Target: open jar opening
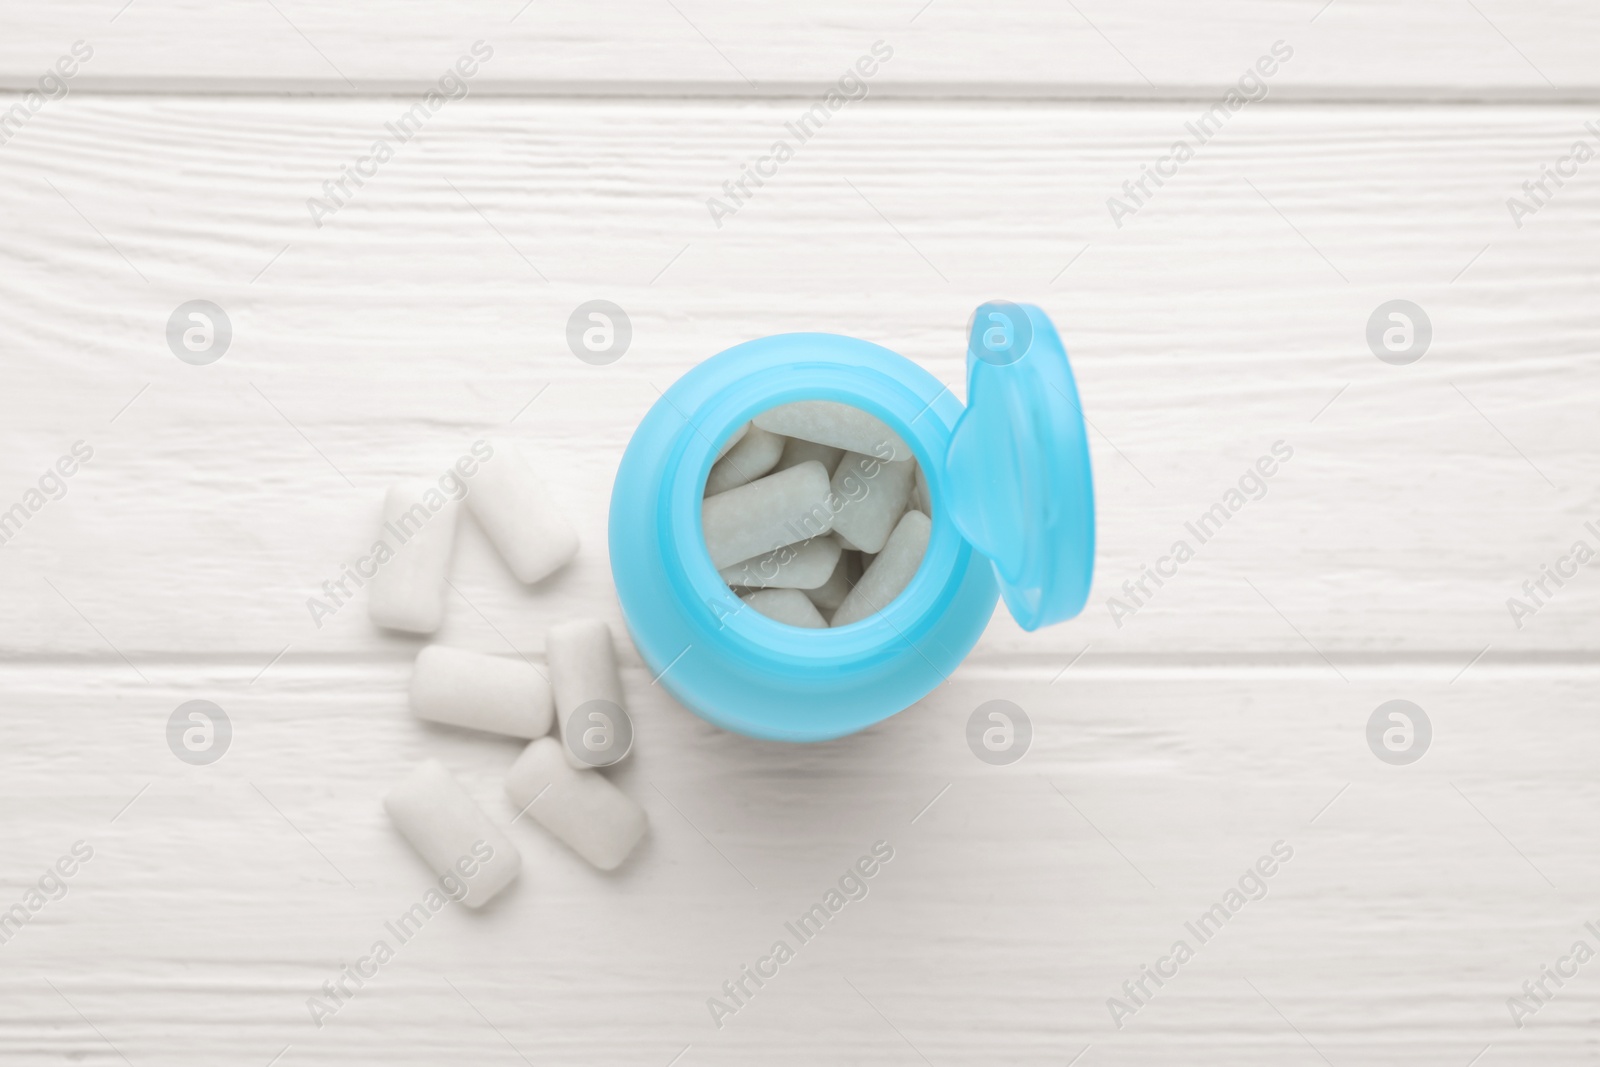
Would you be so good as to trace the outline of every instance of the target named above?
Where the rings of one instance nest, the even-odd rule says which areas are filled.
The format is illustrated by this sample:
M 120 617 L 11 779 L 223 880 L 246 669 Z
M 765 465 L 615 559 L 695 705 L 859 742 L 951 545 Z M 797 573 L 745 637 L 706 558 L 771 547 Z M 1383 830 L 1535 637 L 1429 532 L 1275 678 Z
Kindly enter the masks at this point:
M 905 592 L 921 571 L 933 528 L 932 488 L 916 451 L 896 429 L 861 406 L 840 400 L 793 400 L 766 408 L 722 434 L 702 486 L 701 545 L 721 580 L 746 608 L 795 631 L 840 628 L 877 617 Z

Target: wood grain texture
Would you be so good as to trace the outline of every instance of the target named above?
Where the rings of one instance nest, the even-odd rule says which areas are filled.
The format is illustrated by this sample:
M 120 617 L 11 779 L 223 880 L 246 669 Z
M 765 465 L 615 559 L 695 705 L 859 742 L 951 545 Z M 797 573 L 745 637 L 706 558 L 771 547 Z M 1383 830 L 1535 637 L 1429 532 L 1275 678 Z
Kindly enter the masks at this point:
M 1600 580 L 1583 570 L 1519 629 L 1505 603 L 1600 517 L 1591 471 L 1600 315 L 1593 302 L 1596 185 L 1576 180 L 1518 230 L 1503 202 L 1581 127 L 1579 111 L 1294 108 L 1243 113 L 1119 230 L 1105 204 L 1190 116 L 1186 109 L 887 105 L 843 112 L 718 229 L 704 202 L 792 117 L 792 105 L 461 103 L 440 114 L 319 230 L 304 205 L 395 113 L 393 102 L 230 102 L 72 99 L 3 154 L 0 208 L 13 221 L 0 281 L 8 306 L 29 308 L 0 322 L 0 341 L 22 369 L 3 396 L 7 506 L 76 438 L 97 450 L 64 499 L 41 510 L 0 557 L 13 610 L 0 625 L 7 655 L 182 656 L 340 656 L 412 645 L 375 636 L 358 605 L 316 628 L 305 601 L 368 544 L 389 481 L 443 469 L 476 438 L 507 425 L 546 449 L 556 493 L 580 526 L 580 561 L 536 591 L 520 589 L 466 521 L 446 641 L 495 632 L 533 654 L 550 619 L 585 610 L 616 618 L 603 537 L 611 476 L 635 424 L 669 382 L 706 356 L 752 336 L 811 328 L 870 338 L 916 359 L 961 395 L 963 328 L 973 306 L 994 294 L 1041 303 L 1062 327 L 1087 402 L 1101 511 L 1097 585 L 1081 621 L 1025 636 L 1000 612 L 978 657 L 1075 657 L 1262 657 L 1339 669 L 1404 655 L 1460 671 L 1474 655 L 1591 658 L 1600 636 Z M 175 306 L 200 295 L 228 308 L 237 338 L 220 363 L 194 368 L 172 359 L 162 331 Z M 629 309 L 636 338 L 621 362 L 589 368 L 567 352 L 563 329 L 573 307 L 601 295 Z M 1396 296 L 1421 302 L 1435 324 L 1432 350 L 1409 368 L 1379 363 L 1364 341 L 1368 315 Z M 1185 530 L 1281 440 L 1295 454 L 1204 546 Z M 1183 538 L 1197 554 L 1131 618 L 1113 620 L 1109 600 Z
M 763 94 L 815 92 L 838 78 L 877 39 L 889 43 L 897 55 L 872 84 L 878 93 L 926 96 L 1214 96 L 1280 39 L 1297 50 L 1273 88 L 1286 97 L 1354 99 L 1595 99 L 1600 80 L 1590 51 L 1598 26 L 1594 6 L 1575 0 L 1378 3 L 1371 0 L 1236 0 L 1200 7 L 1163 1 L 989 4 L 960 0 L 809 4 L 802 7 L 695 0 L 614 3 L 601 12 L 577 1 L 470 0 L 445 6 L 421 2 L 320 5 L 290 0 L 219 6 L 194 0 L 71 0 L 18 8 L 0 45 L 0 87 L 28 88 L 74 40 L 88 40 L 96 51 L 77 82 L 82 88 L 201 92 L 412 92 L 437 79 L 475 39 L 490 42 L 496 53 L 474 83 L 478 92 Z
M 25 90 L 77 39 L 96 48 L 77 79 L 0 143 L 0 515 L 80 439 L 94 457 L 0 549 L 0 914 L 80 839 L 95 856 L 32 921 L 0 944 L 0 1062 L 7 1064 L 822 1064 L 1561 1064 L 1590 1062 L 1600 986 L 1592 961 L 1519 1029 L 1506 1005 L 1600 921 L 1593 848 L 1600 572 L 1583 569 L 1518 629 L 1505 603 L 1597 523 L 1597 163 L 1590 163 L 1517 227 L 1505 205 L 1598 119 L 1592 4 L 1487 2 L 978 5 L 950 0 L 798 7 L 675 1 L 596 9 L 567 2 L 345 4 L 69 1 L 11 11 L 0 44 L 0 89 Z M 919 705 L 855 737 L 816 746 L 763 744 L 715 730 L 672 701 L 619 641 L 637 744 L 611 778 L 648 810 L 651 834 L 626 866 L 602 876 L 522 818 L 509 829 L 526 862 L 522 880 L 483 913 L 447 908 L 320 1029 L 306 1004 L 428 887 L 427 872 L 382 815 L 381 795 L 422 757 L 441 757 L 498 822 L 515 815 L 500 785 L 518 744 L 413 721 L 404 694 L 418 640 L 374 632 L 360 597 L 318 628 L 305 603 L 369 542 L 388 483 L 438 471 L 492 431 L 535 442 L 585 544 L 575 564 L 533 589 L 518 586 L 470 518 L 462 519 L 444 642 L 537 660 L 552 621 L 592 613 L 623 635 L 603 537 L 612 476 L 634 426 L 671 380 L 732 343 L 794 329 L 859 335 L 906 354 L 962 395 L 964 327 L 974 305 L 993 296 L 1040 303 L 1062 328 L 1091 421 L 1101 547 L 1091 604 L 1079 621 L 1026 635 L 1000 610 L 973 656 Z M 879 839 L 896 850 L 869 887 L 719 1030 L 706 1005 Z M 895 57 L 720 226 L 707 206 L 878 39 Z M 1116 624 L 1106 605 L 1281 440 L 1294 455 L 1134 616 Z M 1107 209 L 1278 38 L 1295 57 L 1119 227 Z M 594 297 L 627 309 L 635 341 L 619 363 L 592 368 L 566 350 L 567 316 Z M 192 768 L 167 751 L 167 717 L 191 698 L 226 708 L 235 737 L 220 763 Z M 226 308 L 235 338 L 213 366 L 178 363 L 163 335 L 175 306 L 200 297 Z M 1397 297 L 1425 307 L 1435 336 L 1421 363 L 1389 367 L 1366 348 L 1368 316 Z M 1435 736 L 1420 763 L 1387 767 L 1367 748 L 1368 717 L 1394 697 L 1425 707 Z M 1034 740 L 1019 764 L 993 768 L 967 748 L 968 717 L 996 698 L 1026 711 Z M 470 87 L 403 143 L 386 129 L 478 38 L 496 49 Z M 1281 840 L 1294 856 L 1204 945 L 1186 929 Z M 1186 936 L 1197 954 L 1119 1029 L 1106 1002 Z M 306 206 L 381 137 L 395 152 L 320 228 Z
M 1519 1031 L 1504 1002 L 1587 931 L 1598 873 L 1585 841 L 1600 804 L 1592 776 L 1594 670 L 1505 671 L 1457 685 L 1400 671 L 1347 683 L 1308 673 L 1087 670 L 1052 685 L 1044 672 L 970 670 L 913 710 L 846 741 L 806 746 L 763 744 L 715 731 L 666 699 L 636 670 L 624 679 L 638 730 L 635 755 L 611 776 L 648 810 L 652 830 L 640 852 L 613 876 L 598 874 L 525 821 L 510 831 L 527 864 L 521 881 L 482 913 L 445 910 L 319 1030 L 305 1000 L 370 946 L 427 885 L 427 874 L 380 812 L 381 793 L 423 755 L 439 755 L 499 821 L 515 814 L 499 785 L 517 745 L 411 721 L 404 705 L 405 665 L 390 663 L 278 671 L 252 684 L 247 669 L 191 665 L 153 671 L 148 685 L 108 668 L 14 664 L 0 671 L 0 699 L 28 714 L 6 718 L 7 899 L 80 838 L 96 850 L 67 892 L 5 945 L 0 1051 L 7 1063 L 114 1062 L 107 1040 L 134 1064 L 266 1063 L 288 1045 L 282 1064 L 436 1061 L 665 1064 L 689 1045 L 680 1063 L 960 1063 L 1062 1064 L 1091 1044 L 1082 1064 L 1319 1062 L 1307 1041 L 1334 1063 L 1465 1063 L 1491 1043 L 1483 1064 L 1583 1062 L 1598 996 L 1587 968 Z M 890 842 L 895 859 L 719 1031 L 705 1001 L 758 957 L 876 840 Z M 184 767 L 166 751 L 161 731 L 172 706 L 196 696 L 220 702 L 236 727 L 231 751 L 209 768 Z M 1364 723 L 1376 704 L 1399 695 L 1424 705 L 1435 727 L 1433 749 L 1412 767 L 1384 767 L 1365 748 Z M 995 698 L 1015 701 L 1033 720 L 1033 748 L 1010 768 L 980 764 L 963 740 L 971 709 Z M 1204 945 L 1184 930 L 1279 840 L 1294 851 L 1256 899 Z M 1105 1001 L 1183 937 L 1196 957 L 1119 1031 Z

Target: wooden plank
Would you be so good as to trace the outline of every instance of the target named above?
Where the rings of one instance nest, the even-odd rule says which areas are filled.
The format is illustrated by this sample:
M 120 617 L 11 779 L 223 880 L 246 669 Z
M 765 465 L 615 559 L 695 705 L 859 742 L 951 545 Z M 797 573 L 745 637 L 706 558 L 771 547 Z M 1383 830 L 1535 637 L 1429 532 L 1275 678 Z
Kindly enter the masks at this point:
M 74 98 L 0 153 L 0 207 L 11 228 L 0 280 L 7 305 L 0 345 L 26 366 L 0 397 L 6 508 L 79 438 L 96 458 L 0 552 L 7 602 L 0 643 L 7 656 L 230 657 L 400 655 L 414 644 L 375 635 L 358 606 L 315 628 L 305 601 L 368 543 L 386 483 L 443 468 L 480 435 L 508 427 L 548 450 L 554 484 L 585 538 L 579 562 L 540 589 L 520 590 L 467 522 L 446 640 L 499 638 L 535 655 L 550 620 L 582 611 L 617 618 L 603 544 L 610 480 L 632 428 L 665 386 L 699 360 L 748 337 L 813 328 L 866 337 L 907 354 L 962 393 L 962 330 L 973 306 L 997 294 L 1044 305 L 1067 337 L 1091 421 L 1101 517 L 1097 588 L 1081 621 L 1025 636 L 1001 612 L 977 655 L 1067 662 L 1089 644 L 1091 657 L 1245 657 L 1339 669 L 1400 655 L 1460 668 L 1522 655 L 1590 658 L 1600 639 L 1600 582 L 1583 570 L 1518 630 L 1506 605 L 1597 518 L 1591 479 L 1600 319 L 1592 299 L 1597 186 L 1574 179 L 1518 230 L 1503 203 L 1581 130 L 1581 110 L 1308 108 L 1245 112 L 1118 229 L 1105 204 L 1191 117 L 1189 109 L 874 105 L 842 115 L 718 228 L 704 203 L 794 117 L 794 105 L 466 102 L 437 118 L 319 229 L 304 204 L 396 116 L 397 103 Z M 1110 603 L 1280 440 L 1295 451 L 1267 486 L 1130 618 L 1114 619 Z M 564 323 L 578 303 L 603 295 L 630 311 L 636 340 L 622 361 L 591 368 L 565 350 Z M 172 309 L 202 295 L 229 309 L 236 337 L 225 358 L 205 368 L 178 362 L 163 339 Z M 1380 363 L 1364 341 L 1368 316 L 1394 297 L 1419 301 L 1433 320 L 1433 348 L 1407 368 Z
M 1587 47 L 1597 30 L 1595 9 L 1576 0 L 1542 0 L 1536 4 L 1425 2 L 1395 6 L 1356 0 L 1309 0 L 1293 4 L 1240 0 L 1201 8 L 1169 2 L 989 5 L 960 0 L 811 4 L 802 9 L 699 0 L 677 3 L 638 2 L 607 6 L 602 15 L 574 0 L 528 5 L 519 0 L 472 0 L 450 5 L 360 3 L 316 6 L 296 0 L 220 7 L 195 0 L 71 0 L 15 11 L 0 47 L 0 87 L 29 89 L 74 41 L 87 41 L 95 52 L 73 83 L 84 89 L 195 92 L 421 92 L 480 39 L 495 51 L 472 84 L 478 93 L 818 94 L 881 40 L 894 50 L 894 58 L 870 83 L 882 94 L 1077 97 L 1216 96 L 1282 40 L 1295 54 L 1270 83 L 1285 98 L 1594 99 L 1598 76 Z
M 853 739 L 813 746 L 762 744 L 715 731 L 673 706 L 636 670 L 625 678 L 639 733 L 634 756 L 612 776 L 649 811 L 652 832 L 639 854 L 613 876 L 596 874 L 529 824 L 510 828 L 528 866 L 521 882 L 483 913 L 445 909 L 319 1030 L 305 1004 L 427 888 L 428 875 L 381 814 L 380 795 L 416 758 L 440 755 L 502 823 L 514 814 L 498 783 L 517 746 L 409 720 L 401 663 L 285 668 L 254 682 L 240 666 L 189 663 L 153 669 L 147 685 L 108 667 L 36 664 L 0 668 L 0 699 L 13 709 L 0 806 L 12 831 L 3 866 L 7 906 L 76 840 L 95 849 L 66 892 L 8 940 L 0 1046 L 8 1063 L 73 1059 L 186 1064 L 282 1061 L 432 1063 L 445 1053 L 478 1062 L 629 1063 L 718 1063 L 917 1062 L 1065 1063 L 1090 1044 L 1084 1063 L 1204 1062 L 1254 1064 L 1316 1061 L 1377 1063 L 1480 1062 L 1582 1062 L 1596 999 L 1587 967 L 1519 1030 L 1505 1003 L 1588 932 L 1598 872 L 1586 839 L 1600 805 L 1591 769 L 1594 669 L 1504 669 L 1458 684 L 1401 669 L 1342 682 L 1325 674 L 1092 669 L 1052 686 L 1042 672 L 971 670 L 915 709 Z M 705 1002 L 786 932 L 858 856 L 881 839 L 895 850 L 867 888 L 718 1030 Z M 208 768 L 180 764 L 164 746 L 163 727 L 174 705 L 201 696 L 224 705 L 236 731 L 228 753 Z M 1363 730 L 1374 707 L 1397 696 L 1422 704 L 1434 724 L 1431 750 L 1412 766 L 1385 766 L 1368 751 Z M 972 709 L 991 699 L 1011 699 L 1030 714 L 1034 740 L 1022 760 L 1004 768 L 979 762 L 963 739 Z M 1293 854 L 1204 945 L 1185 929 L 1279 841 Z M 1195 957 L 1118 1028 L 1106 1003 L 1182 938 Z

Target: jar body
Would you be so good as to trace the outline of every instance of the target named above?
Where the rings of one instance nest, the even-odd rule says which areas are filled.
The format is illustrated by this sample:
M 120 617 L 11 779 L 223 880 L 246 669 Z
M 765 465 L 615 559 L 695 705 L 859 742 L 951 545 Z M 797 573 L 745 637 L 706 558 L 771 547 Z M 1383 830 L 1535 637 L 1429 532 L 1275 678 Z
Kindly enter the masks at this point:
M 962 405 L 938 380 L 904 357 L 869 342 L 828 334 L 789 334 L 748 342 L 710 358 L 682 377 L 652 407 L 628 445 L 614 484 L 609 523 L 610 558 L 625 622 L 652 676 L 695 713 L 721 727 L 756 737 L 795 741 L 825 740 L 858 731 L 909 706 L 945 680 L 978 640 L 996 605 L 999 593 L 990 563 L 964 540 L 941 508 L 943 460 Z M 880 613 L 846 627 L 809 631 L 777 623 L 744 604 L 723 581 L 705 549 L 700 520 L 703 485 L 722 441 L 755 414 L 796 400 L 830 400 L 850 404 L 880 418 L 910 445 L 927 478 L 932 500 L 932 531 L 922 565 L 905 590 Z

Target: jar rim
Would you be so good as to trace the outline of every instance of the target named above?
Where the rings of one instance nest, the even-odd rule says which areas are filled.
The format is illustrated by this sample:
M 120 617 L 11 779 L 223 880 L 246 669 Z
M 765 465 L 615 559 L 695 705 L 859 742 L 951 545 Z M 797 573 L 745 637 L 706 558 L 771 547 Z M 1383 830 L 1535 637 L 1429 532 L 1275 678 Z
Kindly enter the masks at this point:
M 616 472 L 608 524 L 611 568 L 625 623 L 652 678 L 709 723 L 751 736 L 796 742 L 817 741 L 853 733 L 909 707 L 941 684 L 979 640 L 1000 599 L 994 568 L 958 531 L 945 506 L 937 509 L 923 563 L 909 585 L 882 612 L 849 626 L 823 631 L 788 627 L 751 611 L 724 619 L 744 606 L 713 566 L 704 543 L 700 514 L 703 486 L 718 446 L 743 419 L 790 399 L 838 399 L 877 415 L 902 434 L 923 467 L 935 499 L 948 502 L 942 462 L 965 407 L 942 382 L 915 362 L 872 342 L 831 334 L 782 334 L 736 345 L 695 365 L 659 396 L 634 431 Z

